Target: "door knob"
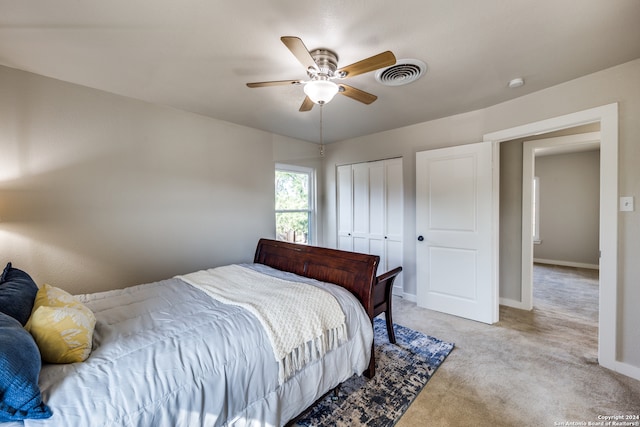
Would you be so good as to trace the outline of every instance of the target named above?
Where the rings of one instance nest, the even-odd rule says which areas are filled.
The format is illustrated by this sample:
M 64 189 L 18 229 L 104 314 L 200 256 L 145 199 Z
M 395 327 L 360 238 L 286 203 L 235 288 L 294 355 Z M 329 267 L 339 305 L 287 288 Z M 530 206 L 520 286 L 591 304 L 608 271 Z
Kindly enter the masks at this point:
M 421 234 L 420 236 L 418 236 L 417 240 L 421 242 L 425 239 L 424 238 Z

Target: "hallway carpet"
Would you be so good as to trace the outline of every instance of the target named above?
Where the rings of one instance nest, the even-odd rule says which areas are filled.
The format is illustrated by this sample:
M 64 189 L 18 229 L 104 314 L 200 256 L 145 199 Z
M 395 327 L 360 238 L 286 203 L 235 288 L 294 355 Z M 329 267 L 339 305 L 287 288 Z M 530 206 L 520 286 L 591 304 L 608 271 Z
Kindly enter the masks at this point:
M 394 321 L 427 334 L 442 337 L 456 343 L 456 348 L 418 396 L 398 423 L 397 427 L 434 426 L 539 426 L 586 425 L 602 421 L 602 417 L 618 415 L 640 415 L 640 382 L 597 365 L 598 287 L 598 271 L 556 266 L 534 265 L 534 308 L 531 312 L 500 306 L 500 322 L 492 326 L 420 308 L 413 303 L 394 296 Z

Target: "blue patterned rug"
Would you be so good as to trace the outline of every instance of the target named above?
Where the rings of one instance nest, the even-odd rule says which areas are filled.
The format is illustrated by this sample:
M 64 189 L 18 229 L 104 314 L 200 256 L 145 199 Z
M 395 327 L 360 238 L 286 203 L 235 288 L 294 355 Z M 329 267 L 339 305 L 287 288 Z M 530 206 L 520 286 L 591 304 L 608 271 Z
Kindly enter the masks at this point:
M 308 410 L 297 420 L 294 426 L 371 426 L 380 427 L 393 426 L 404 413 L 440 365 L 452 350 L 454 345 L 399 325 L 394 325 L 396 345 L 389 343 L 384 319 L 375 318 L 374 323 L 374 334 L 376 365 L 376 374 L 371 381 L 362 376 L 355 376 L 348 380 L 341 386 L 337 399 L 331 393 Z

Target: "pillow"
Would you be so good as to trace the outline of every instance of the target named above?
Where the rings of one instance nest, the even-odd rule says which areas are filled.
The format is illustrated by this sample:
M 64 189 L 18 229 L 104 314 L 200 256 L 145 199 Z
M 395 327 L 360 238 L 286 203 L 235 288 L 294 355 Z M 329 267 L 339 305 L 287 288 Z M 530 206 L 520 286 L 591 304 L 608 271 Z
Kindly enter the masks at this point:
M 51 363 L 68 363 L 81 362 L 87 359 L 91 353 L 93 333 L 96 321 L 94 313 L 80 302 L 72 295 L 61 289 L 45 284 L 38 292 L 36 296 L 32 314 L 26 326 L 37 344 L 43 361 Z
M 34 301 L 33 310 L 35 311 L 39 306 L 62 307 L 84 307 L 82 303 L 72 295 L 62 289 L 52 286 L 48 284 L 44 284 L 37 292 Z
M 29 275 L 25 272 L 16 268 L 12 268 L 12 264 L 9 261 L 0 277 L 0 312 L 4 313 L 16 319 L 24 326 L 26 323 L 31 313 L 38 287 Z
M 48 418 L 52 415 L 51 410 L 42 402 L 40 390 L 38 386 L 38 378 L 41 366 L 40 354 L 37 346 L 33 339 L 17 320 L 0 312 L 0 422 L 11 421 L 18 421 L 31 418 L 37 419 Z

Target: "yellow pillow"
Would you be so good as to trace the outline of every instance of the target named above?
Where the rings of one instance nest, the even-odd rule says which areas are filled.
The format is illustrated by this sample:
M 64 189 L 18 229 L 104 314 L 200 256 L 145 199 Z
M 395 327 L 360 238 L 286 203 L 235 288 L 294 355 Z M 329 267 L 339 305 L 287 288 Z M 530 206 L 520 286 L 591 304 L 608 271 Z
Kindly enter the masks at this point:
M 72 295 L 62 289 L 46 284 L 44 284 L 38 291 L 34 303 L 34 310 L 41 306 L 60 307 L 67 307 L 71 306 L 75 307 L 84 305 Z
M 32 314 L 26 326 L 39 347 L 43 361 L 51 363 L 68 363 L 81 362 L 87 359 L 91 352 L 92 346 L 92 338 L 96 320 L 93 312 L 64 290 L 45 284 L 37 293 Z

